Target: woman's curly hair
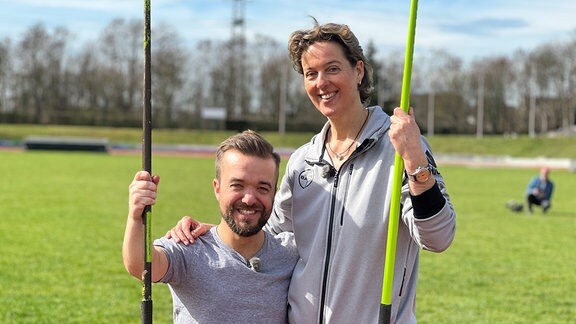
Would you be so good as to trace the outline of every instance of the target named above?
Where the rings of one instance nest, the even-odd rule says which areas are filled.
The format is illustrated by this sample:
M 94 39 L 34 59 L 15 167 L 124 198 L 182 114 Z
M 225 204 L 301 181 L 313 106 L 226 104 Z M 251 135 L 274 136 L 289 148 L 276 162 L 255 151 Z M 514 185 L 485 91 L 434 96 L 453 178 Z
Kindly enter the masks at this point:
M 289 56 L 292 66 L 296 72 L 303 75 L 302 60 L 302 53 L 309 48 L 309 46 L 316 42 L 331 41 L 336 43 L 341 46 L 348 61 L 353 66 L 359 61 L 364 61 L 364 74 L 361 83 L 358 87 L 362 104 L 366 104 L 373 89 L 373 83 L 372 68 L 365 57 L 362 49 L 356 37 L 347 25 L 331 23 L 320 25 L 316 19 L 312 17 L 314 21 L 314 27 L 308 30 L 300 30 L 293 32 L 290 36 L 288 43 Z

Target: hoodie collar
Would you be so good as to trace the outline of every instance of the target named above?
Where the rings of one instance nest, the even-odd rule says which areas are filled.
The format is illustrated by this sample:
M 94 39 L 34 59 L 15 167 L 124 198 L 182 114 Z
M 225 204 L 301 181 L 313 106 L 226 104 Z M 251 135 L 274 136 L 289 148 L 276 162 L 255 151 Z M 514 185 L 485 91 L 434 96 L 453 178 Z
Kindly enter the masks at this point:
M 372 146 L 387 132 L 390 126 L 390 117 L 378 106 L 366 107 L 370 112 L 369 118 L 358 140 L 361 144 L 362 150 L 366 150 Z M 323 160 L 325 149 L 324 143 L 330 127 L 329 122 L 326 122 L 321 131 L 312 138 L 308 149 L 305 156 L 307 163 L 312 164 L 324 164 L 327 162 Z

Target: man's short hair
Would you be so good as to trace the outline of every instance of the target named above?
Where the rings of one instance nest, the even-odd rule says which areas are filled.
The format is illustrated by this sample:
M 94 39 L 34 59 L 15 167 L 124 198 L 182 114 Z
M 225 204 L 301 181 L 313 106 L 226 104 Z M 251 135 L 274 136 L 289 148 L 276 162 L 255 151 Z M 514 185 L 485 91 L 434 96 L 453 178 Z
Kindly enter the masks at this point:
M 280 163 L 281 159 L 279 154 L 275 152 L 273 146 L 259 134 L 251 130 L 246 130 L 241 133 L 236 134 L 231 136 L 222 142 L 217 149 L 215 165 L 216 169 L 216 178 L 220 180 L 220 165 L 224 154 L 230 150 L 235 150 L 245 155 L 263 158 L 273 158 L 276 165 L 276 179 L 278 176 Z

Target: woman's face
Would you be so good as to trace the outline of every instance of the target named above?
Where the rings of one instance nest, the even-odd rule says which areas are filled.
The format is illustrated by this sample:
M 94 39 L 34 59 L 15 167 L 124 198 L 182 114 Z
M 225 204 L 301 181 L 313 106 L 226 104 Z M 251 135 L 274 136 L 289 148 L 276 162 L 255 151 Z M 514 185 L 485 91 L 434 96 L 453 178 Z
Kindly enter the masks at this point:
M 347 59 L 341 46 L 337 43 L 331 41 L 315 42 L 302 54 L 302 61 L 305 89 L 310 99 L 317 109 L 325 116 L 329 118 L 333 117 L 357 105 L 362 105 L 358 89 L 358 85 L 361 81 L 363 76 L 363 62 L 359 61 L 352 67 Z

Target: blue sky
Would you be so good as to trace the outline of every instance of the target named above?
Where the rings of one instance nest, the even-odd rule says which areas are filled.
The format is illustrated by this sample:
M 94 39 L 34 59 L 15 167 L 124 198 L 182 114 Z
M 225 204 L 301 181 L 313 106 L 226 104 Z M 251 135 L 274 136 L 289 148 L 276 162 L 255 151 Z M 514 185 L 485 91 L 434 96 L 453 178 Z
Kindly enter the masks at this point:
M 576 1 L 572 0 L 487 0 L 479 1 L 467 0 L 421 0 L 419 4 L 415 50 L 424 52 L 431 49 L 443 49 L 468 61 L 494 55 L 510 56 L 518 49 L 530 50 L 541 44 L 551 42 L 566 42 L 576 36 Z M 246 0 L 246 31 L 249 38 L 261 33 L 285 43 L 291 31 L 312 26 L 309 15 L 316 17 L 320 23 L 335 22 L 348 24 L 364 45 L 371 39 L 376 44 L 381 55 L 394 51 L 403 51 L 405 44 L 410 0 Z M 14 40 L 19 39 L 25 30 L 36 23 L 42 23 L 48 28 L 63 26 L 69 28 L 78 43 L 95 40 L 99 32 L 114 18 L 139 19 L 143 17 L 143 1 L 125 0 L 0 0 L 0 38 L 10 37 Z M 209 38 L 227 39 L 231 32 L 232 0 L 152 0 L 152 25 L 162 22 L 171 25 L 187 43 Z

